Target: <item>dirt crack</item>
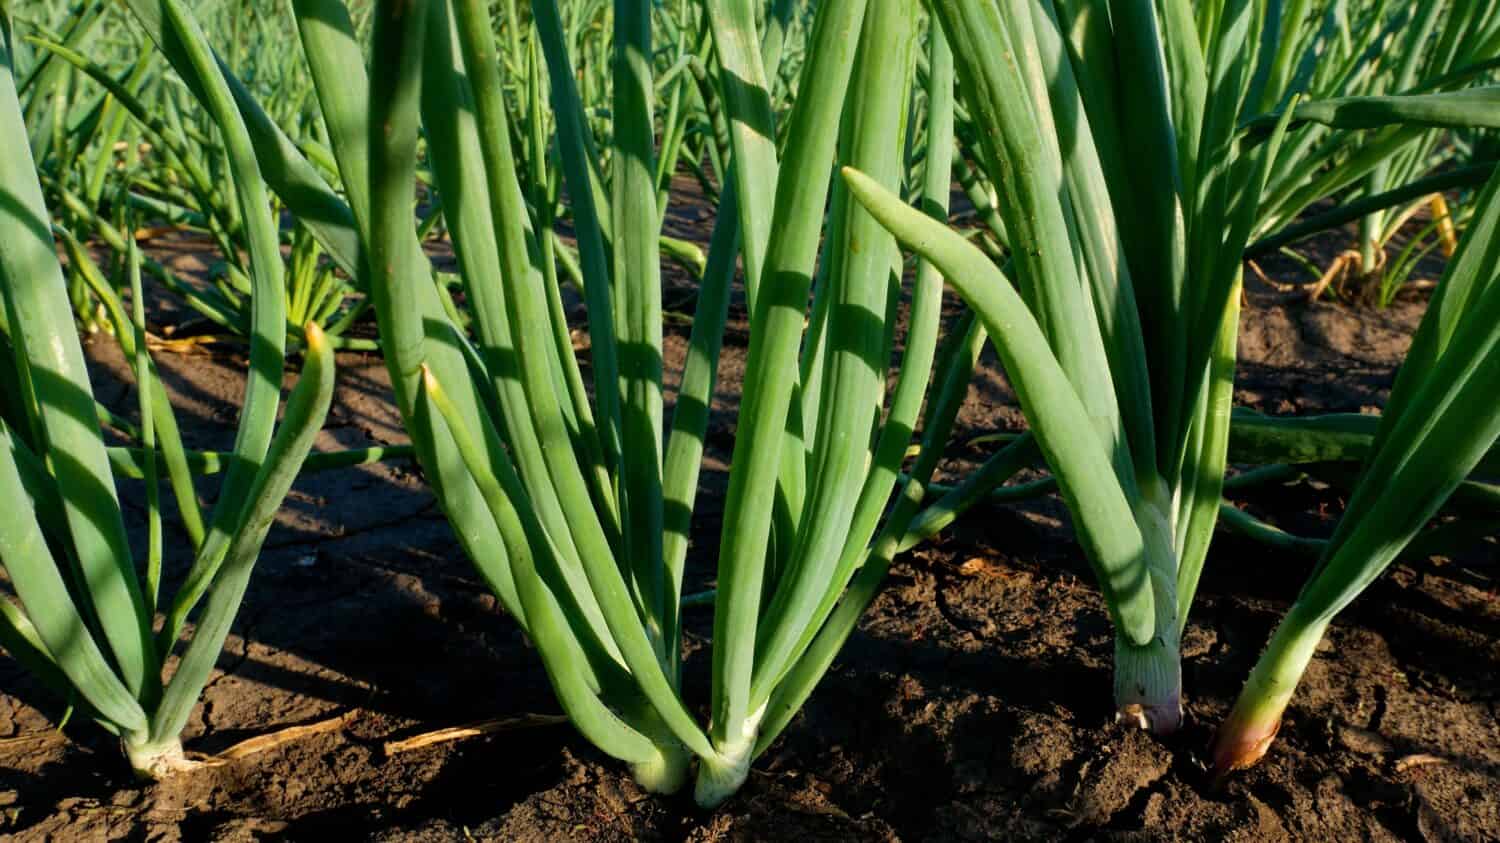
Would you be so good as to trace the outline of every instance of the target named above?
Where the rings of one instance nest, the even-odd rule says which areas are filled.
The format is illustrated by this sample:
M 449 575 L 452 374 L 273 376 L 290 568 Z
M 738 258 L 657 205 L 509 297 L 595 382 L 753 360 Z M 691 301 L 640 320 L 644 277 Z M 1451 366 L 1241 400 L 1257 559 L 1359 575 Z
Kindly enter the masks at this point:
M 430 498 L 413 512 L 390 520 L 384 520 L 351 529 L 340 528 L 338 532 L 315 536 L 299 536 L 292 540 L 277 543 L 267 542 L 263 547 L 263 551 L 288 549 L 302 547 L 318 547 L 383 530 L 395 528 L 429 517 L 442 518 L 441 514 L 431 515 L 437 504 L 436 498 Z

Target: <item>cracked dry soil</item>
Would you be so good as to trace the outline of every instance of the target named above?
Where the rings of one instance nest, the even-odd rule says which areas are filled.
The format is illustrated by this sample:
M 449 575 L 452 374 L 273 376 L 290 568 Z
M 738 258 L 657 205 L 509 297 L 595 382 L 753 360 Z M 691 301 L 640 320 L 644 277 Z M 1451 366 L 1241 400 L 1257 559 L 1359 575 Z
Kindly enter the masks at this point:
M 146 787 L 132 781 L 108 738 L 85 722 L 49 732 L 62 710 L 8 660 L 0 661 L 0 797 L 0 836 L 19 841 L 62 840 L 778 840 L 1500 840 L 1500 617 L 1493 538 L 1460 558 L 1403 560 L 1336 623 L 1298 693 L 1276 746 L 1262 765 L 1215 790 L 1201 767 L 1208 738 L 1310 564 L 1220 533 L 1184 645 L 1190 725 L 1166 742 L 1110 727 L 1109 622 L 1055 498 L 980 513 L 896 565 L 887 587 L 802 715 L 761 760 L 744 791 L 712 815 L 694 811 L 688 797 L 651 797 L 565 725 L 526 728 L 391 756 L 385 741 L 467 721 L 557 711 L 537 657 L 470 568 L 413 465 L 390 463 L 302 477 L 282 513 L 223 658 L 185 737 L 190 749 L 211 754 L 250 736 L 346 714 L 345 727 L 192 776 Z M 1329 305 L 1277 304 L 1262 292 L 1245 312 L 1238 403 L 1268 412 L 1356 411 L 1380 406 L 1422 306 L 1409 300 L 1384 313 Z M 231 348 L 209 356 L 160 355 L 192 448 L 227 446 L 244 364 Z M 694 538 L 690 589 L 709 586 L 746 335 L 743 311 L 731 323 Z M 319 449 L 404 442 L 378 357 L 342 354 L 338 399 Z M 1304 534 L 1327 534 L 1340 504 L 1337 494 L 1305 484 L 1262 490 L 1240 501 L 1257 514 Z M 1021 423 L 1013 396 L 990 358 L 961 417 L 961 438 Z M 110 341 L 91 343 L 95 381 L 107 403 L 128 413 L 135 403 L 127 371 Z M 707 698 L 707 611 L 690 616 L 687 694 L 702 712 Z M 957 445 L 944 473 L 955 477 L 985 455 Z M 682 360 L 687 330 L 669 326 L 668 364 Z M 180 575 L 185 561 L 177 547 L 169 566 Z

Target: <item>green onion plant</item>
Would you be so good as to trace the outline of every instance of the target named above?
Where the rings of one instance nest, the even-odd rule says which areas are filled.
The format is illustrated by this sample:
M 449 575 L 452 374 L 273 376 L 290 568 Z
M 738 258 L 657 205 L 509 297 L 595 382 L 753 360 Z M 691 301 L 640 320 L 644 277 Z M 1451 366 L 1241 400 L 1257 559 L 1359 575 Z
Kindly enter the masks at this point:
M 676 790 L 697 759 L 697 801 L 714 805 L 739 788 L 764 737 L 762 725 L 856 567 L 890 492 L 924 389 L 936 337 L 935 286 L 930 282 L 899 386 L 900 410 L 881 428 L 895 249 L 871 218 L 835 190 L 824 264 L 816 263 L 834 159 L 858 163 L 895 188 L 905 173 L 902 140 L 917 37 L 915 2 L 823 4 L 812 31 L 802 88 L 778 150 L 766 70 L 778 57 L 758 37 L 752 3 L 709 4 L 732 154 L 683 379 L 670 429 L 663 408 L 659 228 L 649 5 L 628 0 L 615 3 L 609 205 L 594 205 L 571 59 L 560 41 L 556 8 L 544 0 L 531 4 L 549 73 L 565 183 L 573 202 L 592 344 L 594 395 L 586 396 L 554 297 L 556 288 L 523 205 L 485 2 L 460 0 L 383 8 L 377 20 L 372 92 L 370 159 L 372 285 L 393 375 L 403 382 L 403 410 L 419 443 L 449 439 L 482 505 L 466 513 L 450 498 L 449 514 L 463 530 L 472 516 L 500 540 L 470 552 L 535 640 L 562 704 L 582 732 L 603 750 L 629 763 L 647 788 Z M 710 720 L 701 726 L 681 696 L 682 581 L 707 414 L 736 256 L 744 260 L 751 343 L 719 556 Z M 476 343 L 422 317 L 408 211 L 420 118 L 474 307 Z M 454 122 L 458 103 L 473 103 L 474 123 Z M 460 350 L 456 366 L 433 353 L 438 348 Z M 606 250 L 602 214 L 611 216 Z
M 230 76 L 231 92 L 271 187 L 329 251 L 357 256 L 358 276 L 371 292 L 397 400 L 429 479 L 477 569 L 534 641 L 564 708 L 583 734 L 656 791 L 679 788 L 697 760 L 697 800 L 716 804 L 744 782 L 750 763 L 792 718 L 873 595 L 904 526 L 894 517 L 875 535 L 920 412 L 936 354 L 941 284 L 930 266 L 913 280 L 911 320 L 893 394 L 885 395 L 903 273 L 894 242 L 833 178 L 834 162 L 856 165 L 893 191 L 909 187 L 907 128 L 917 101 L 928 133 L 923 202 L 941 217 L 952 163 L 953 77 L 944 39 L 932 38 L 927 89 L 913 97 L 919 10 L 915 0 L 819 4 L 814 13 L 783 1 L 764 22 L 750 0 L 715 0 L 697 20 L 711 27 L 710 100 L 722 107 L 718 216 L 702 272 L 688 354 L 670 421 L 665 408 L 661 289 L 663 152 L 657 125 L 653 3 L 619 0 L 610 6 L 607 132 L 598 131 L 582 90 L 599 70 L 578 69 L 561 3 L 533 1 L 526 63 L 502 60 L 509 31 L 485 0 L 384 1 L 376 9 L 368 84 L 358 30 L 342 0 L 294 0 L 293 11 L 343 198 Z M 710 716 L 702 725 L 681 694 L 682 587 L 709 408 L 737 264 L 743 266 L 751 343 L 719 556 Z M 557 182 L 566 193 L 590 340 L 591 391 L 570 340 L 557 267 L 571 257 L 556 247 L 556 208 L 540 188 Z M 411 209 L 424 162 L 458 260 L 461 302 L 437 285 Z M 936 441 L 955 415 L 984 332 L 972 326 L 942 356 L 962 377 L 943 377 L 925 437 Z M 205 76 L 167 35 L 157 2 L 131 0 L 137 18 L 200 98 Z M 785 115 L 775 106 L 781 54 L 802 15 L 811 13 L 796 96 Z M 914 511 L 920 484 L 908 484 L 898 515 Z M 505 92 L 523 89 L 528 100 L 518 109 Z
M 1279 113 L 1256 120 L 1262 38 L 1276 3 L 1242 2 L 1195 4 L 1091 0 L 939 2 L 932 9 L 953 41 L 974 169 L 994 200 L 990 235 L 1008 250 L 1008 271 L 962 236 L 915 212 L 859 172 L 844 171 L 855 195 L 908 247 L 935 263 L 988 327 L 1096 573 L 1116 626 L 1115 705 L 1120 719 L 1163 734 L 1179 727 L 1183 710 L 1178 646 L 1220 508 L 1228 447 L 1242 254 L 1262 214 L 1262 196 L 1290 130 L 1310 123 L 1341 130 L 1468 125 L 1495 96 L 1491 88 L 1398 97 L 1357 97 L 1284 104 Z M 1026 464 L 1011 452 L 1012 445 L 927 512 L 920 533 L 928 535 Z
M 1285 710 L 1332 619 L 1365 591 L 1413 540 L 1500 439 L 1500 297 L 1500 178 L 1493 178 L 1477 201 L 1476 217 L 1434 295 L 1382 415 L 1372 448 L 1331 540 L 1255 666 L 1239 698 L 1219 730 L 1213 753 L 1213 767 L 1219 776 L 1254 764 L 1266 753 L 1279 728 Z M 1491 497 L 1485 506 L 1492 520 L 1497 499 Z
M 147 352 L 139 255 L 129 248 L 131 312 L 112 311 L 118 338 L 134 369 L 140 402 L 141 443 L 148 454 L 160 454 L 194 551 L 192 566 L 176 594 L 163 594 L 163 544 L 156 458 L 145 462 L 148 533 L 144 564 L 138 567 L 131 550 L 48 216 L 29 145 L 11 55 L 13 32 L 8 15 L 0 11 L 0 202 L 0 291 L 5 305 L 0 327 L 0 375 L 5 387 L 0 406 L 0 488 L 16 510 L 0 524 L 0 557 L 11 592 L 0 598 L 0 644 L 50 688 L 119 738 L 132 767 L 143 776 L 158 777 L 193 766 L 183 755 L 179 736 L 219 655 L 268 529 L 325 416 L 332 395 L 332 350 L 315 325 L 307 327 L 306 360 L 280 428 L 275 430 L 283 367 L 284 313 L 274 229 L 263 184 L 221 78 L 211 92 L 217 103 L 246 224 L 254 232 L 255 332 L 244 411 L 217 505 L 206 522 L 200 512 L 171 409 Z M 185 45 L 203 44 L 180 6 L 168 3 L 173 30 Z M 178 640 L 201 604 L 184 645 Z M 206 52 L 186 49 L 205 68 Z M 178 655 L 170 677 L 164 669 Z
M 1163 733 L 1177 729 L 1182 716 L 1178 641 L 1217 515 L 1224 467 L 1239 298 L 1239 261 L 1269 162 L 1282 133 L 1257 146 L 1242 142 L 1237 129 L 1252 77 L 1261 4 L 1236 4 L 1202 40 L 1187 3 L 1167 3 L 1160 17 L 1151 3 L 985 1 L 976 3 L 936 2 L 932 8 L 954 45 L 961 96 L 972 124 L 971 163 L 994 190 L 998 237 L 1011 254 L 1008 273 L 959 235 L 910 210 L 853 170 L 844 172 L 856 195 L 907 246 L 935 263 L 985 323 L 1028 416 L 1036 444 L 1054 473 L 1117 626 L 1115 704 L 1120 719 Z M 1001 482 L 1022 465 L 1006 449 L 969 484 Z

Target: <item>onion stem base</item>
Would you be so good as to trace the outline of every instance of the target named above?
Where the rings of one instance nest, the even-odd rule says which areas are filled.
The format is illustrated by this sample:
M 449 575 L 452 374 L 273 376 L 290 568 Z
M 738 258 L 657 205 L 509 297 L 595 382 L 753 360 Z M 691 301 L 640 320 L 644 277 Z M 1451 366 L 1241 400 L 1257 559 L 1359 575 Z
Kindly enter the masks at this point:
M 747 779 L 754 754 L 759 725 L 766 711 L 764 706 L 756 712 L 737 728 L 734 735 L 715 746 L 719 751 L 715 757 L 700 758 L 695 789 L 695 801 L 701 808 L 710 809 L 716 807 L 738 791 Z
M 1217 732 L 1212 753 L 1213 772 L 1216 779 L 1252 766 L 1264 757 L 1278 733 L 1284 713 L 1327 627 L 1327 620 L 1306 621 L 1299 618 L 1294 608 L 1281 623 L 1251 674 L 1233 708 Z
M 141 780 L 160 781 L 180 773 L 191 772 L 203 766 L 201 762 L 190 759 L 186 756 L 180 740 L 175 738 L 160 742 L 137 742 L 127 738 L 122 743 L 123 750 L 134 773 Z

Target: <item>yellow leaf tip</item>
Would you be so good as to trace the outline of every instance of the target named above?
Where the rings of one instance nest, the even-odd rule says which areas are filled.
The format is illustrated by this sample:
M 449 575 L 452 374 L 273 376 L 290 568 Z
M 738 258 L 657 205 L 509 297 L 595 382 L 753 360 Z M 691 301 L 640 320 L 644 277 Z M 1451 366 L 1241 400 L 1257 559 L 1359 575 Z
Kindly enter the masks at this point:
M 308 345 L 315 348 L 321 347 L 327 340 L 326 334 L 316 322 L 310 321 L 303 325 L 303 331 L 304 337 Z

